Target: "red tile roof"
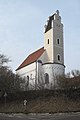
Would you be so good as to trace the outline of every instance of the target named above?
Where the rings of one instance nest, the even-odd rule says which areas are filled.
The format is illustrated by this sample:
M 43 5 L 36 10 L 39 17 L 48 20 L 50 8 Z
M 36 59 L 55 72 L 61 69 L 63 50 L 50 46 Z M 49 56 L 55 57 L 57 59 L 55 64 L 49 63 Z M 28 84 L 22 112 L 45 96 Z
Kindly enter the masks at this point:
M 41 48 L 28 56 L 22 63 L 16 70 L 16 71 L 34 62 L 42 55 L 45 50 L 44 51 L 44 47 Z

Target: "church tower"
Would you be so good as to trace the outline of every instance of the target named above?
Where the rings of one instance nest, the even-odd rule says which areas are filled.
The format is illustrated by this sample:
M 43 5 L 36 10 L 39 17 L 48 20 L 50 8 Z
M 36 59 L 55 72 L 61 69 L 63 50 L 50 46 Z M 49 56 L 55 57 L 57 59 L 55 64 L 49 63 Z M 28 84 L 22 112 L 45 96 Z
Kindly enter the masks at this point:
M 44 70 L 44 74 L 46 74 L 47 75 L 49 79 L 49 83 L 54 85 L 56 81 L 55 82 L 55 78 L 57 75 L 61 75 L 65 73 L 64 58 L 64 49 L 63 34 L 63 24 L 61 22 L 61 16 L 59 15 L 59 11 L 57 10 L 53 15 L 49 17 L 46 24 L 44 28 L 44 42 L 45 56 L 44 65 L 43 63 Z M 47 78 L 46 76 L 45 78 Z
M 59 12 L 57 9 L 56 13 L 55 13 L 51 16 L 48 18 L 47 23 L 45 26 L 44 35 L 44 49 L 46 49 L 46 54 L 47 62 L 56 63 L 58 63 L 64 65 L 64 53 L 63 38 L 63 24 L 61 22 L 61 17 L 59 16 Z

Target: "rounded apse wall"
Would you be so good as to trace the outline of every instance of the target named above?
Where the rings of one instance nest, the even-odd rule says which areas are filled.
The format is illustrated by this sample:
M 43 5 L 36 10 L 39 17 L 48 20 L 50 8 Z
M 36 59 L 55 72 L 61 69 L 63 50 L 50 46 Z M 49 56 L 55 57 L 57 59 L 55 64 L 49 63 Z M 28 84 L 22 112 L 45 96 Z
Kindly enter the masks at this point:
M 46 72 L 49 76 L 49 81 L 50 83 L 53 82 L 54 78 L 55 77 L 59 75 L 63 75 L 65 72 L 65 66 L 60 64 L 56 64 L 48 63 L 43 65 L 43 71 L 45 76 Z

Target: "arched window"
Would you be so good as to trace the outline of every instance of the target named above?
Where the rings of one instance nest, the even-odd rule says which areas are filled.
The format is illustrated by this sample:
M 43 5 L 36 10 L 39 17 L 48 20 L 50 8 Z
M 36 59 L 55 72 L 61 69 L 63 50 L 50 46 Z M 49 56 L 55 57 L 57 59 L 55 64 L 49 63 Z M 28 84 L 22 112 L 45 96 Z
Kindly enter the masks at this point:
M 45 84 L 49 84 L 49 76 L 46 72 L 44 76 L 45 78 Z
M 29 85 L 29 76 L 27 76 L 27 85 Z
M 60 44 L 60 39 L 57 39 L 57 44 Z
M 60 61 L 61 57 L 60 59 L 60 55 L 58 55 L 58 61 Z

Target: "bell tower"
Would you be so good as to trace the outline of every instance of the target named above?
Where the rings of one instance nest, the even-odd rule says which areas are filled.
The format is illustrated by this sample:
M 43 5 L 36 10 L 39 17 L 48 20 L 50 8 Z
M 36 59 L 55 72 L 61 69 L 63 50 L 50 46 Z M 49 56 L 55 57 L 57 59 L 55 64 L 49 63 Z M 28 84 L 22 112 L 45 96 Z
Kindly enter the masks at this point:
M 47 22 L 44 27 L 44 48 L 46 51 L 46 61 L 47 59 L 46 63 L 53 63 L 56 64 L 54 63 L 64 65 L 64 52 L 63 37 L 63 24 L 61 22 L 61 16 L 59 15 L 59 11 L 57 10 L 53 15 L 48 18 Z

